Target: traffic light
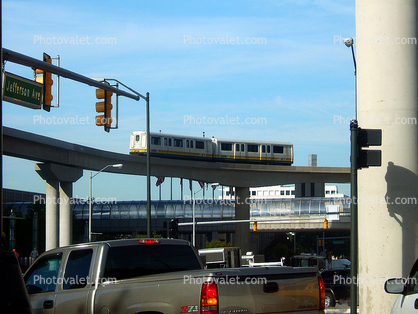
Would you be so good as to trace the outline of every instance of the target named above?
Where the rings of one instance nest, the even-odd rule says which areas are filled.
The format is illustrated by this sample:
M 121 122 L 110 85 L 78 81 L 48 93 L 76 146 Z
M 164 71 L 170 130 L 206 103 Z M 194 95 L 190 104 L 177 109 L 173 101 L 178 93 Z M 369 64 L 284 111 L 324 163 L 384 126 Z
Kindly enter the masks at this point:
M 358 133 L 357 141 L 358 147 L 358 152 L 357 167 L 362 168 L 372 166 L 381 166 L 381 150 L 368 150 L 362 149 L 363 147 L 376 146 L 381 146 L 382 138 L 382 129 L 363 129 L 359 128 Z
M 111 115 L 111 111 L 113 107 L 111 103 L 111 98 L 113 94 L 112 92 L 107 91 L 103 89 L 96 89 L 96 98 L 98 99 L 102 99 L 104 100 L 100 102 L 96 102 L 96 112 L 101 113 L 103 113 L 103 115 L 99 115 L 95 117 L 96 125 L 99 126 L 104 126 L 105 131 L 109 132 L 109 131 L 111 127 L 112 120 Z
M 52 86 L 53 84 L 52 75 L 50 72 L 46 72 L 42 70 L 36 69 L 34 74 L 40 74 L 40 76 L 36 76 L 36 82 L 41 83 L 43 86 L 43 102 L 42 100 L 44 110 L 49 112 L 50 111 L 51 103 L 53 98 L 52 93 Z M 43 54 L 43 61 L 49 63 L 49 64 L 53 63 L 51 58 L 48 54 L 44 53 Z
M 257 222 L 253 222 L 253 231 L 257 231 L 258 229 Z
M 329 228 L 328 224 L 328 220 L 326 219 L 324 219 L 324 229 L 328 229 Z
M 318 240 L 318 245 L 319 247 L 323 246 L 323 240 Z
M 171 238 L 176 239 L 178 238 L 178 219 L 172 219 L 170 222 L 170 228 L 171 234 Z
M 381 166 L 381 150 L 377 150 L 365 149 L 371 146 L 381 146 L 382 142 L 382 129 L 362 129 L 356 125 L 354 125 L 352 130 L 356 131 L 357 135 L 356 139 L 357 143 L 356 147 L 357 169 L 366 168 L 372 166 Z

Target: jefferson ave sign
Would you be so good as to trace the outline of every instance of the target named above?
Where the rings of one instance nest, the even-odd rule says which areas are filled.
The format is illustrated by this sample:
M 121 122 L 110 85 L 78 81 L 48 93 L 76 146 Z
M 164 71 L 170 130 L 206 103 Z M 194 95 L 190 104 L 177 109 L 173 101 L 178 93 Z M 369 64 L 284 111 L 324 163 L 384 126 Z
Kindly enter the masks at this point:
M 41 103 L 43 92 L 43 85 L 34 81 L 6 72 L 4 72 L 3 81 L 3 100 L 23 106 L 34 109 L 41 109 Z

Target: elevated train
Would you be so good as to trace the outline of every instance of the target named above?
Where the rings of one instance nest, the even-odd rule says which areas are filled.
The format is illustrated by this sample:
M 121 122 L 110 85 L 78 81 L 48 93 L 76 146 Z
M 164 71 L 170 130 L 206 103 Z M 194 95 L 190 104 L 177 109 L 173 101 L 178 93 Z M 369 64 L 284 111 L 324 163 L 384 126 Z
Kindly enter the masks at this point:
M 151 146 L 150 148 L 151 156 L 212 161 L 219 161 L 249 163 L 291 165 L 293 162 L 293 144 L 281 142 L 255 141 L 232 140 L 178 135 L 159 133 L 150 133 Z M 130 142 L 130 154 L 146 155 L 147 147 L 147 133 L 142 131 L 136 131 L 131 133 Z

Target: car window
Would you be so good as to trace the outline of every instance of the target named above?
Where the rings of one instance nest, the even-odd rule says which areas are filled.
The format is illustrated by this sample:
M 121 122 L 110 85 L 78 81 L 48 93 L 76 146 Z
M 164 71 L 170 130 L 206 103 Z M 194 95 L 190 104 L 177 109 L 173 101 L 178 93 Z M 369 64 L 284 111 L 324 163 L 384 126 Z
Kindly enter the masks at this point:
M 71 289 L 75 289 L 84 288 L 87 284 L 89 280 L 89 273 L 90 267 L 93 251 L 92 249 L 84 249 L 82 250 L 75 250 L 71 252 L 68 258 L 66 269 L 64 274 L 63 287 L 64 290 Z
M 56 253 L 54 254 L 46 255 L 42 257 L 37 259 L 35 263 L 25 275 L 25 283 L 28 293 L 29 294 L 46 292 L 55 291 L 57 282 L 58 274 L 62 258 L 62 253 Z
M 140 276 L 163 273 L 170 272 L 190 270 L 200 269 L 200 265 L 193 250 L 190 246 L 182 245 L 183 246 L 165 245 L 145 245 L 118 247 L 111 247 L 107 254 L 104 278 L 113 278 L 119 280 Z
M 407 282 L 406 283 L 406 293 L 417 293 L 418 291 L 418 260 L 417 260 L 412 268 Z

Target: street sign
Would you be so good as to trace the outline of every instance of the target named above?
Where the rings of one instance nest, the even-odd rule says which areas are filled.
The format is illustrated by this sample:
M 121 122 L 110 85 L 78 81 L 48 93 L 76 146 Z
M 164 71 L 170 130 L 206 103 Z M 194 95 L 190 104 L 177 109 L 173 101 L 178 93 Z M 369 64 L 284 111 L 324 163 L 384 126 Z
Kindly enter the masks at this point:
M 19 105 L 34 109 L 41 109 L 41 103 L 43 92 L 43 85 L 34 81 L 16 75 L 8 72 L 4 72 L 3 77 L 3 100 L 9 102 Z

